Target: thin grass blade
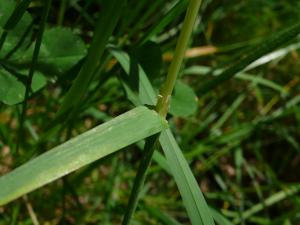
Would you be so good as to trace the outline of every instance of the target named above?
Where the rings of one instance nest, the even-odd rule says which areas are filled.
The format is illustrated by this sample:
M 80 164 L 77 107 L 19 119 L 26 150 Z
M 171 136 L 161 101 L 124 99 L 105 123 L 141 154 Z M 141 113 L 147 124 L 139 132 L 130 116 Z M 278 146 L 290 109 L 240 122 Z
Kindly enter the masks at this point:
M 210 211 L 213 216 L 214 219 L 218 225 L 233 225 L 233 223 L 232 223 L 219 212 L 215 209 L 214 208 L 210 208 Z
M 256 84 L 273 89 L 274 90 L 280 92 L 281 95 L 287 95 L 288 91 L 284 89 L 284 87 L 273 81 L 256 75 L 243 72 L 242 73 L 238 73 L 233 77 L 240 80 L 250 81 Z M 222 73 L 225 70 L 217 70 L 213 71 L 211 67 L 203 66 L 192 66 L 183 71 L 184 76 L 185 75 L 208 75 L 212 72 L 212 76 L 216 76 Z
M 268 207 L 273 205 L 283 200 L 284 199 L 296 194 L 297 193 L 300 191 L 300 183 L 293 185 L 280 191 L 276 193 L 265 199 L 263 203 L 259 203 L 246 210 L 242 213 L 242 217 L 243 219 L 247 219 L 251 216 L 255 214 L 264 209 L 264 207 Z M 241 219 L 239 218 L 233 221 L 234 224 L 239 224 L 241 221 Z
M 183 13 L 187 6 L 189 1 L 185 0 L 180 0 L 182 1 L 178 1 L 168 12 L 162 19 L 159 23 L 150 29 L 145 35 L 140 42 L 140 44 L 144 44 L 146 42 L 152 37 L 155 35 L 159 34 L 163 29 L 173 21 L 174 21 L 174 19 L 182 13 Z
M 64 98 L 63 102 L 58 112 L 58 117 L 71 110 L 76 108 L 82 100 L 83 95 L 87 90 L 91 80 L 93 79 L 94 73 L 104 52 L 106 45 L 116 26 L 122 13 L 123 8 L 127 0 L 113 0 L 106 3 L 105 6 L 106 6 L 102 13 L 101 13 L 97 23 L 95 33 L 90 47 L 88 53 L 86 60 L 83 65 L 78 75 L 74 81 L 72 86 Z
M 184 204 L 187 210 L 189 217 L 191 220 L 192 224 L 207 225 L 213 225 L 214 223 L 212 218 L 211 213 L 207 205 L 203 195 L 200 190 L 197 182 L 194 176 L 175 139 L 169 128 L 168 130 L 162 132 L 159 140 L 171 169 L 179 190 L 183 199 Z
M 199 91 L 201 94 L 205 94 L 209 92 L 213 89 L 225 82 L 234 76 L 238 73 L 242 71 L 249 65 L 261 57 L 273 51 L 285 43 L 296 37 L 300 32 L 300 23 L 296 23 L 298 24 L 293 25 L 282 31 L 275 34 L 268 38 L 258 45 L 256 49 L 251 51 L 247 56 L 241 59 L 232 65 L 219 75 L 211 80 L 206 82 L 200 87 Z

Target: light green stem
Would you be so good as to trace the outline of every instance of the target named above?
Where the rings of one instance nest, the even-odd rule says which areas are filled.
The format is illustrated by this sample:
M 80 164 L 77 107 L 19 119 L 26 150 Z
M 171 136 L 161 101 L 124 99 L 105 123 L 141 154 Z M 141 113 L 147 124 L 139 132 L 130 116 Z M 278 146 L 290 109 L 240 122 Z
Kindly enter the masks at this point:
M 156 106 L 156 110 L 162 117 L 166 117 L 169 109 L 170 100 L 176 81 L 177 77 L 183 61 L 186 48 L 187 48 L 190 37 L 191 36 L 195 21 L 201 4 L 201 0 L 190 0 L 190 1 L 184 21 L 183 25 L 177 44 L 172 62 L 168 71 L 167 77 L 165 82 L 161 89 L 160 93 L 158 97 L 158 101 Z
M 201 2 L 201 0 L 190 0 L 186 16 L 184 20 L 183 27 L 180 34 L 176 48 L 173 60 L 170 66 L 167 77 L 166 81 L 161 90 L 156 108 L 157 112 L 163 117 L 165 118 L 167 114 L 169 106 L 169 99 L 172 93 L 177 77 L 179 71 L 184 57 L 185 50 L 188 44 L 189 39 L 191 35 L 193 28 Z M 136 175 L 129 199 L 128 205 L 121 225 L 129 225 L 138 203 L 139 197 L 140 192 L 143 186 L 146 179 L 148 169 L 150 166 L 157 141 L 159 134 L 155 135 L 147 138 L 144 149 L 143 156 Z

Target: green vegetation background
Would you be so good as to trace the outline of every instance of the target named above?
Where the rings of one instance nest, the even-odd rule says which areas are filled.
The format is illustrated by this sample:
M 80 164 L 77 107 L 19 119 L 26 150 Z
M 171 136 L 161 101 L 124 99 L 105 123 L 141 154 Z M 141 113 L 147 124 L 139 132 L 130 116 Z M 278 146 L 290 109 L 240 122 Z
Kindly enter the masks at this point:
M 299 38 L 292 39 L 267 57 L 261 58 L 241 73 L 205 94 L 200 91 L 202 84 L 255 49 L 259 48 L 273 34 L 297 23 L 300 18 L 300 2 L 296 0 L 230 0 L 203 0 L 191 43 L 187 51 L 184 65 L 172 99 L 169 120 L 170 126 L 189 164 L 208 203 L 234 224 L 300 224 L 300 201 L 299 194 L 300 161 L 299 66 Z M 73 115 L 71 120 L 67 116 L 54 120 L 63 98 L 69 89 L 81 66 L 91 41 L 97 19 L 102 12 L 104 0 L 79 0 L 61 1 L 53 0 L 48 18 L 37 66 L 28 100 L 23 133 L 20 137 L 19 126 L 21 108 L 25 95 L 26 74 L 29 69 L 33 50 L 32 42 L 37 36 L 37 25 L 41 18 L 41 3 L 37 0 L 32 2 L 17 28 L 10 32 L 0 52 L 0 175 L 5 174 L 35 156 L 132 108 L 136 100 L 128 89 L 138 92 L 137 64 L 141 65 L 157 92 L 164 78 L 173 55 L 177 38 L 183 21 L 186 4 L 181 2 L 175 14 L 170 12 L 179 1 L 143 1 L 129 0 L 105 51 L 99 67 L 84 96 L 84 100 L 77 111 L 68 113 Z M 141 145 L 137 144 L 94 163 L 5 206 L 0 206 L 0 224 L 32 224 L 33 213 L 41 224 L 120 224 L 141 156 Z M 155 161 L 151 168 L 132 224 L 190 224 L 174 180 Z M 116 47 L 129 54 L 131 65 L 128 78 L 116 59 L 110 53 Z M 6 14 L 12 11 L 14 5 L 5 0 L 0 0 L 0 22 L 2 34 Z M 18 46 L 23 33 L 27 32 L 22 43 Z M 59 126 L 53 130 L 49 129 L 53 124 Z M 16 152 L 17 142 L 20 146 Z

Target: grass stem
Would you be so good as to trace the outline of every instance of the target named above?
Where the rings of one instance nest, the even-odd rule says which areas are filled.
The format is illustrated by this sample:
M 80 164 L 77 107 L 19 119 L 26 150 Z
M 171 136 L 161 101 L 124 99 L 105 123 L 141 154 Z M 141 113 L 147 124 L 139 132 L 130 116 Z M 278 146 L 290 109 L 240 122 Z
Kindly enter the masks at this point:
M 168 112 L 169 104 L 169 100 L 175 85 L 177 77 L 183 61 L 185 51 L 187 47 L 194 25 L 200 6 L 202 0 L 191 0 L 188 7 L 186 15 L 180 35 L 178 41 L 175 52 L 174 57 L 168 72 L 166 81 L 161 90 L 156 108 L 156 110 L 161 116 L 165 118 Z M 159 135 L 157 134 L 146 139 L 143 155 L 137 174 L 135 178 L 134 183 L 129 200 L 127 209 L 123 220 L 122 225 L 127 225 L 129 224 L 137 206 L 139 194 L 144 184 L 149 166 L 150 166 L 155 148 Z
M 179 72 L 183 61 L 185 52 L 189 42 L 197 15 L 201 4 L 201 0 L 190 0 L 190 1 L 184 21 L 183 25 L 176 47 L 173 60 L 168 71 L 166 80 L 161 89 L 158 99 L 156 110 L 162 117 L 166 117 L 169 109 L 170 100 L 176 81 Z
M 57 23 L 60 27 L 61 26 L 63 25 L 65 12 L 68 4 L 68 0 L 61 0 L 59 12 L 58 17 Z
M 123 220 L 122 225 L 126 225 L 130 224 L 131 219 L 136 209 L 140 192 L 146 179 L 147 171 L 151 163 L 153 153 L 154 153 L 155 148 L 157 140 L 160 134 L 156 134 L 146 139 L 146 141 L 142 158 L 141 162 L 139 166 L 137 174 L 135 178 L 133 187 L 131 190 L 131 194 L 129 200 L 127 209 Z
M 29 95 L 31 88 L 32 79 L 35 71 L 38 60 L 38 58 L 42 41 L 43 35 L 45 28 L 47 20 L 51 5 L 52 1 L 53 0 L 46 0 L 45 3 L 43 10 L 39 28 L 33 54 L 32 59 L 32 63 L 31 61 L 29 72 L 26 83 L 26 87 L 24 99 L 22 106 L 22 111 L 20 116 L 19 125 L 19 130 L 18 139 L 16 147 L 16 154 L 18 153 L 19 145 L 20 145 L 20 141 L 22 138 L 24 124 L 27 106 L 27 103 Z

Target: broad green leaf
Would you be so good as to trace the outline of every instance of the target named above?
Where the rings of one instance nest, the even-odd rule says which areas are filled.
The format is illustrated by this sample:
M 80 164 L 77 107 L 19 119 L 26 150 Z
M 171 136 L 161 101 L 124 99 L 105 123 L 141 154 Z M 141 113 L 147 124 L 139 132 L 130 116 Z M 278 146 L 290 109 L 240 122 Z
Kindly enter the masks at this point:
M 64 73 L 71 69 L 75 64 L 85 56 L 87 51 L 84 43 L 79 36 L 75 35 L 69 28 L 57 27 L 56 28 L 46 29 L 44 33 L 38 60 L 38 69 L 43 72 L 50 75 L 57 74 L 59 75 Z M 33 45 L 31 48 L 22 55 L 19 54 L 12 58 L 12 59 L 17 61 L 17 63 L 22 64 L 30 64 L 33 52 Z
M 159 132 L 167 127 L 167 122 L 163 119 L 154 111 L 142 106 L 140 106 L 84 133 L 64 143 L 41 155 L 0 178 L 0 205 L 3 205 L 17 198 L 42 186 L 70 173 L 88 164 L 106 156 L 133 143 Z
M 33 76 L 32 89 L 34 92 L 44 87 L 47 83 L 44 74 L 61 74 L 67 71 L 77 63 L 81 59 L 86 55 L 86 49 L 84 43 L 78 36 L 74 35 L 70 29 L 62 28 L 53 28 L 45 31 L 41 47 L 38 65 L 38 69 Z M 2 70 L 1 68 L 0 73 L 6 74 L 4 78 L 2 76 L 3 84 L 7 84 L 1 89 L 7 94 L 0 96 L 0 100 L 6 104 L 11 105 L 19 103 L 23 101 L 25 92 L 25 88 L 24 84 L 16 79 L 14 74 Z M 10 59 L 11 62 L 17 65 L 30 65 L 32 58 L 33 50 L 33 46 L 26 51 L 20 47 Z M 17 43 L 19 37 L 16 33 L 12 32 L 7 39 L 4 46 L 4 51 L 1 53 L 8 53 Z M 20 69 L 16 66 L 14 71 L 27 77 L 28 70 L 24 69 Z M 23 19 L 19 22 L 22 24 Z M 10 86 L 6 85 L 10 84 Z
M 149 79 L 153 80 L 154 79 L 160 77 L 160 71 L 162 64 L 162 53 L 160 47 L 157 43 L 149 41 L 144 44 L 135 48 L 132 52 L 133 57 L 135 57 L 147 75 Z
M 195 93 L 191 87 L 184 83 L 180 81 L 177 81 L 175 88 L 174 93 L 171 100 L 170 111 L 171 114 L 175 116 L 186 117 L 187 117 L 197 112 L 197 97 Z
M 17 77 L 8 72 L 2 68 L 0 66 L 0 102 L 2 102 L 8 105 L 14 105 L 19 103 L 23 101 L 24 100 L 25 92 L 25 87 L 24 83 L 17 79 Z M 45 78 L 41 73 L 37 72 L 36 72 L 33 77 L 32 83 L 31 86 L 33 92 L 35 92 L 39 90 L 46 85 L 47 82 Z M 27 71 L 20 71 L 21 76 L 20 74 L 19 78 L 26 78 Z
M 33 77 L 31 87 L 33 92 L 35 92 L 41 89 L 42 89 L 45 85 L 46 87 L 47 81 L 45 77 L 42 73 L 38 72 L 35 72 Z
M 75 35 L 69 28 L 57 27 L 56 28 L 46 29 L 44 33 L 39 55 L 38 64 L 38 70 L 45 74 L 49 74 L 51 75 L 56 74 L 60 75 L 65 73 L 71 69 L 75 65 L 86 55 L 86 48 L 84 43 L 79 36 Z M 14 63 L 24 65 L 30 64 L 32 57 L 34 46 L 33 48 L 33 44 L 26 52 L 19 52 L 13 56 L 10 60 Z
M 4 103 L 9 105 L 13 105 L 23 101 L 25 92 L 25 87 L 21 82 L 17 80 L 17 78 L 12 75 L 4 70 L 5 69 L 0 69 L 0 101 Z
M 7 21 L 8 19 L 15 7 L 15 2 L 11 0 L 1 0 L 0 3 L 0 26 L 3 27 Z
M 212 218 L 208 207 L 195 178 L 182 152 L 178 146 L 172 133 L 170 129 L 165 130 L 167 131 L 163 131 L 159 139 L 161 145 L 164 151 L 169 167 L 170 171 L 174 178 L 180 192 L 186 209 L 188 213 L 190 219 L 193 225 L 213 225 L 214 223 Z M 140 73 L 140 83 L 139 85 L 140 89 L 139 91 L 148 97 L 151 105 L 155 105 L 155 93 L 146 75 L 141 68 Z M 115 56 L 127 74 L 129 73 L 129 56 L 125 53 L 119 50 L 111 48 L 110 50 L 111 54 Z M 204 224 L 201 222 L 205 222 Z
M 17 4 L 13 12 L 11 13 L 4 26 L 4 29 L 7 31 L 12 30 L 19 22 L 23 16 L 26 12 L 27 9 L 29 5 L 32 0 L 23 0 Z
M 20 20 L 14 28 L 10 31 L 9 32 L 3 47 L 0 52 L 0 56 L 4 56 L 8 54 L 18 43 L 25 32 L 30 25 L 32 21 L 31 15 L 27 12 L 26 11 Z M 0 3 L 0 35 L 3 31 L 3 27 L 6 23 L 9 18 L 15 7 L 15 1 L 9 0 L 1 0 Z M 26 45 L 30 42 L 30 37 L 26 37 L 28 38 L 25 38 L 24 43 L 19 47 L 18 52 L 25 49 Z

